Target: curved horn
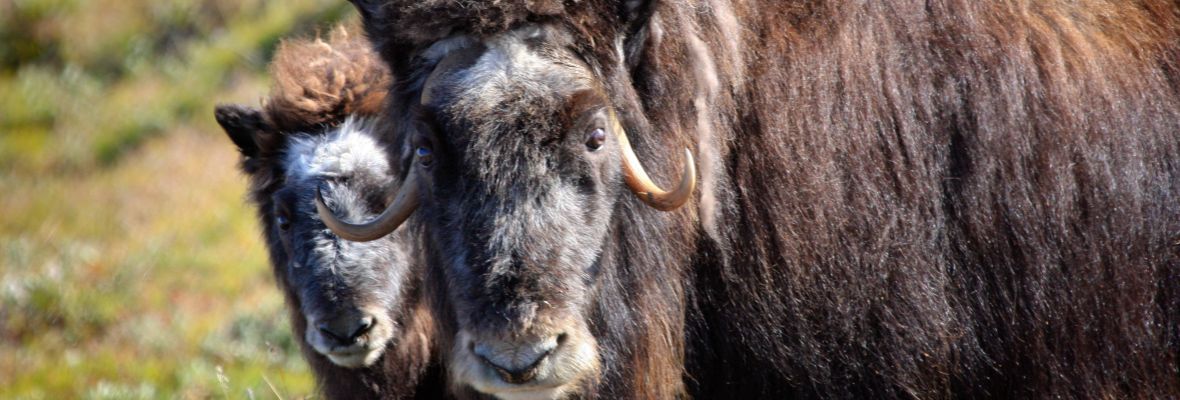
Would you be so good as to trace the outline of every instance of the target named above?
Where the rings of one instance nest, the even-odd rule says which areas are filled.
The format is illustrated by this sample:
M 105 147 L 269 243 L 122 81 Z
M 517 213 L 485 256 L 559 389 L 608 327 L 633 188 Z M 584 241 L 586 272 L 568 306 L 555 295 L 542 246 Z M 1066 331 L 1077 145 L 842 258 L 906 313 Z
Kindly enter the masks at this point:
M 397 229 L 416 209 L 419 203 L 419 185 L 416 170 L 411 170 L 397 192 L 390 205 L 377 217 L 371 221 L 357 224 L 342 221 L 327 208 L 318 187 L 316 195 L 316 205 L 317 213 L 326 226 L 338 236 L 346 240 L 363 242 L 375 240 L 385 236 Z
M 671 191 L 664 191 L 654 183 L 645 171 L 638 159 L 620 123 L 615 120 L 616 136 L 622 151 L 624 176 L 627 185 L 641 200 L 650 206 L 662 211 L 671 211 L 683 205 L 691 196 L 695 188 L 696 178 L 695 162 L 690 151 L 686 147 L 683 160 L 684 167 L 678 187 Z

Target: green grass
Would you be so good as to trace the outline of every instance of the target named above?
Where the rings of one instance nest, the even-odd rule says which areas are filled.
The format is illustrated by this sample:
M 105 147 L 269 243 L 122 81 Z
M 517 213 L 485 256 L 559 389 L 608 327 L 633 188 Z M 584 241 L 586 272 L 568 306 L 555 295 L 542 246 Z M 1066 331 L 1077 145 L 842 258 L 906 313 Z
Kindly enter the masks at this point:
M 346 2 L 334 0 L 245 1 L 223 0 L 185 0 L 169 2 L 142 0 L 0 0 L 0 175 L 0 299 L 0 398 L 301 398 L 315 395 L 313 382 L 286 321 L 286 309 L 269 271 L 253 212 L 245 202 L 245 180 L 236 170 L 237 153 L 212 120 L 212 106 L 220 101 L 255 104 L 267 89 L 265 65 L 277 42 L 286 35 L 308 35 L 352 14 Z

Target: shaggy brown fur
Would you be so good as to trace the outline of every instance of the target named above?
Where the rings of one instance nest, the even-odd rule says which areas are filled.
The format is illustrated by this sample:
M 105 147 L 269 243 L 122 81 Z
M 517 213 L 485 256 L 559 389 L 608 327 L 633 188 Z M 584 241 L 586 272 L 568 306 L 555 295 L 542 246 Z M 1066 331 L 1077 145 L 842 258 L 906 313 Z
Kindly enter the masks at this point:
M 307 132 L 323 125 L 340 122 L 349 115 L 376 115 L 384 101 L 390 79 L 388 68 L 372 51 L 367 41 L 340 25 L 331 31 L 327 42 L 318 38 L 313 41 L 289 40 L 280 44 L 269 68 L 274 83 L 264 107 L 267 118 L 280 132 Z
M 666 399 L 684 397 L 684 337 L 687 270 L 695 249 L 696 231 L 690 228 L 696 218 L 691 206 L 673 214 L 661 213 L 635 200 L 615 204 L 613 223 L 610 228 L 610 246 L 600 254 L 598 282 L 586 296 L 593 298 L 588 322 L 597 342 L 603 369 L 600 376 L 588 385 L 578 397 L 588 398 Z M 410 56 L 384 56 L 388 54 L 413 54 L 430 44 L 429 40 L 390 40 L 401 34 L 435 38 L 428 29 L 417 29 L 422 25 L 400 25 L 380 19 L 369 19 L 366 28 L 379 51 L 394 68 L 396 76 L 412 77 L 395 82 L 389 113 L 402 123 L 390 125 L 402 139 L 413 136 L 416 114 L 412 111 L 418 99 L 416 83 L 431 71 L 418 68 Z M 443 265 L 433 265 L 427 280 L 441 329 L 440 348 L 452 348 L 457 327 L 446 294 L 448 283 L 442 275 Z M 646 157 L 653 146 L 684 149 L 696 143 L 692 137 L 668 137 L 646 138 L 636 137 L 635 147 Z M 650 171 L 658 181 L 668 182 L 681 160 L 659 157 L 644 158 L 660 168 Z M 462 27 L 477 31 L 495 32 L 497 26 L 514 26 L 521 21 L 485 19 L 479 25 Z M 620 90 L 618 102 L 626 102 L 622 117 L 630 124 L 645 124 L 631 115 L 636 97 Z M 610 85 L 628 85 L 626 70 L 611 70 Z M 426 247 L 435 260 L 447 259 L 455 250 Z M 606 20 L 596 20 L 591 26 L 618 26 L 613 13 L 605 13 Z M 587 12 L 604 4 L 584 2 L 571 7 Z M 587 47 L 581 50 L 601 52 L 600 56 L 609 57 L 612 48 Z M 380 13 L 397 14 L 396 7 L 388 4 L 379 8 Z M 597 37 L 579 44 L 611 43 L 606 37 Z M 501 187 L 512 183 L 499 179 L 486 184 Z M 453 7 L 442 2 L 420 3 L 442 8 Z M 510 13 L 490 7 L 489 15 L 505 15 Z M 430 23 L 454 23 L 457 19 L 448 20 L 435 17 Z M 534 123 L 552 117 L 542 114 L 536 119 L 523 118 Z M 479 397 L 475 392 L 460 392 L 458 397 Z M 515 135 L 504 134 L 503 140 L 521 140 Z M 495 168 L 477 172 L 484 175 L 494 174 Z M 424 221 L 427 229 L 434 228 L 433 221 Z M 400 26 L 387 34 L 382 28 Z M 482 119 L 491 125 L 503 121 Z M 511 2 L 496 3 L 512 8 Z M 488 137 L 485 143 L 498 141 Z M 647 129 L 627 129 L 642 132 Z
M 304 335 L 308 322 L 301 308 L 297 292 L 288 279 L 288 255 L 275 226 L 273 194 L 284 185 L 283 161 L 290 136 L 294 134 L 322 134 L 349 116 L 376 117 L 388 88 L 389 72 L 362 39 L 342 27 L 333 30 L 328 40 L 285 40 L 280 46 L 270 66 L 275 85 L 262 110 L 238 106 L 218 106 L 217 119 L 243 154 L 242 169 L 250 179 L 250 200 L 257 206 L 275 277 L 287 300 L 293 331 L 325 397 L 333 399 L 436 399 L 442 396 L 443 383 L 440 366 L 434 356 L 434 322 L 424 303 L 420 301 L 419 284 L 405 284 L 409 291 L 402 309 L 393 310 L 400 334 L 393 339 L 376 365 L 357 369 L 339 367 L 317 352 L 307 343 Z M 415 268 L 411 279 L 421 279 Z
M 568 12 L 566 1 L 550 0 L 501 1 L 497 0 L 480 2 L 468 1 L 459 3 L 452 0 L 398 0 L 386 1 L 356 0 L 358 9 L 367 20 L 381 24 L 383 35 L 371 38 L 379 44 L 388 40 L 400 42 L 429 42 L 440 39 L 458 30 L 482 34 L 501 32 L 514 27 L 522 22 L 543 17 L 555 18 Z
M 679 390 L 667 372 L 680 370 L 681 351 L 687 352 L 686 384 L 700 398 L 861 397 L 1170 398 L 1180 396 L 1180 128 L 1180 11 L 1176 2 L 1160 0 L 850 1 L 845 0 L 633 2 L 423 1 L 356 2 L 367 16 L 366 28 L 398 76 L 420 73 L 406 56 L 453 31 L 492 32 L 529 21 L 559 23 L 581 38 L 582 52 L 603 66 L 602 76 L 639 152 L 659 182 L 671 182 L 679 147 L 694 143 L 702 179 L 696 209 L 666 216 L 640 210 L 627 214 L 637 226 L 619 229 L 649 256 L 627 260 L 615 284 L 624 299 L 603 308 L 602 325 L 622 314 L 638 319 L 637 324 L 610 326 L 627 332 L 601 344 L 629 357 L 608 360 L 600 392 L 664 399 Z M 681 240 L 640 241 L 637 235 L 664 235 L 672 225 L 697 233 L 690 251 Z M 659 261 L 685 250 L 697 254 L 691 271 Z M 678 322 L 684 314 L 687 326 L 664 327 L 664 331 L 689 332 L 685 349 L 653 326 Z M 623 36 L 625 59 L 617 58 L 613 45 Z M 391 112 L 404 112 L 405 100 L 393 98 Z M 427 25 L 407 23 L 430 11 Z M 398 86 L 409 97 L 415 88 Z

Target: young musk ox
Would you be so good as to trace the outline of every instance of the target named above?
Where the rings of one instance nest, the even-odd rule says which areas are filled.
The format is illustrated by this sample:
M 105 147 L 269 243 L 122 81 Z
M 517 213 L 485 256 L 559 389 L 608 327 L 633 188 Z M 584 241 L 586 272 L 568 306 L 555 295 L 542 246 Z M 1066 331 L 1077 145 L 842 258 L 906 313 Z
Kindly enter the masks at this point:
M 330 41 L 290 40 L 281 44 L 270 67 L 275 85 L 262 110 L 235 105 L 217 106 L 216 118 L 243 154 L 241 169 L 250 177 L 250 200 L 257 206 L 276 279 L 286 296 L 293 326 L 324 395 L 330 398 L 372 398 L 376 399 L 437 398 L 444 392 L 441 370 L 433 358 L 433 321 L 421 297 L 422 266 L 412 234 L 400 232 L 378 241 L 362 243 L 344 240 L 331 233 L 318 217 L 314 200 L 320 191 L 328 208 L 354 219 L 372 218 L 386 206 L 385 188 L 401 180 L 392 172 L 375 117 L 388 88 L 388 71 L 369 49 L 367 43 L 339 28 L 331 33 Z
M 954 0 L 898 1 L 802 0 L 603 0 L 559 1 L 355 0 L 378 52 L 398 77 L 386 111 L 394 135 L 417 149 L 395 164 L 420 193 L 431 294 L 456 393 L 514 398 L 670 398 L 687 394 L 702 398 L 1180 398 L 1180 74 L 1180 6 L 1171 0 Z M 671 194 L 643 181 L 639 159 L 662 184 L 687 176 Z M 341 225 L 343 232 L 360 232 L 393 225 L 384 218 L 358 226 Z M 699 190 L 676 209 L 691 181 L 692 163 L 700 170 Z M 697 156 L 683 164 L 685 146 Z

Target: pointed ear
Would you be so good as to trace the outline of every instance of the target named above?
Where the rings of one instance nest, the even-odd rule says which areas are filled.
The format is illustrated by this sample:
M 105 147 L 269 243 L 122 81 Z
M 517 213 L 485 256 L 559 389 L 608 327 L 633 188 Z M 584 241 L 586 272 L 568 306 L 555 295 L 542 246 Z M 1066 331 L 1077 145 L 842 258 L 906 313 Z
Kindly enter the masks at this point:
M 366 23 L 370 22 L 377 13 L 381 6 L 381 0 L 349 0 L 358 11 Z
M 625 52 L 624 56 L 628 67 L 634 70 L 645 48 L 649 45 L 649 41 L 660 39 L 652 36 L 651 28 L 652 18 L 658 7 L 659 0 L 625 0 L 621 11 L 620 20 L 623 24 L 624 30 L 624 40 L 623 47 Z
M 254 157 L 258 155 L 260 150 L 259 141 L 261 135 L 269 136 L 269 126 L 260 110 L 240 105 L 234 104 L 230 105 L 219 105 L 215 107 L 215 118 L 219 124 L 237 147 L 244 157 Z
M 654 11 L 659 0 L 625 0 L 622 12 L 623 12 L 622 21 L 629 26 L 633 26 L 639 23 L 645 23 Z

